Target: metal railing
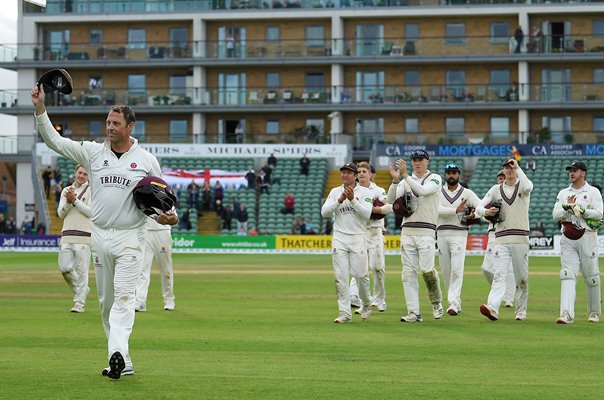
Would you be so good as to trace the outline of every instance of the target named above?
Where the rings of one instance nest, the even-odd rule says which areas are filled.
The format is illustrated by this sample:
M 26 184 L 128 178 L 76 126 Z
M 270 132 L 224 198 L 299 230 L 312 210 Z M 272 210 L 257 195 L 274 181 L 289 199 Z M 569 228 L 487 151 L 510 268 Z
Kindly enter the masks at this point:
M 588 35 L 540 36 L 531 37 L 527 33 L 519 46 L 512 40 L 510 32 L 510 37 L 476 36 L 466 36 L 453 38 L 443 37 L 424 37 L 411 40 L 402 37 L 360 38 L 297 40 L 279 40 L 275 41 L 228 39 L 217 41 L 162 42 L 150 42 L 138 43 L 118 42 L 97 44 L 70 42 L 51 44 L 8 44 L 0 46 L 0 62 L 25 61 L 60 61 L 64 63 L 84 63 L 98 61 L 121 61 L 183 59 L 210 60 L 273 59 L 311 57 L 328 59 L 332 57 L 386 57 L 392 60 L 395 57 L 421 56 L 428 57 L 507 56 L 514 61 L 539 54 L 552 54 L 561 55 L 583 53 L 604 53 L 604 37 Z

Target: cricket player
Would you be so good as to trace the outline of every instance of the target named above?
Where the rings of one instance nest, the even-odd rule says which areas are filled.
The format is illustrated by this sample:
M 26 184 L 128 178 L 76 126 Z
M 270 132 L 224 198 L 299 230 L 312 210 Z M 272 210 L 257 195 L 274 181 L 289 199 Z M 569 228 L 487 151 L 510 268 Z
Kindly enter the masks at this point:
M 78 164 L 75 169 L 75 183 L 63 189 L 57 211 L 59 218 L 64 219 L 61 235 L 61 245 L 58 260 L 59 268 L 65 280 L 74 293 L 74 305 L 70 312 L 81 313 L 85 311 L 86 298 L 90 290 L 88 285 L 91 256 L 90 242 L 91 232 L 91 210 L 90 205 L 91 191 L 89 190 L 88 173 L 84 167 Z
M 576 280 L 580 270 L 586 284 L 588 299 L 588 322 L 599 322 L 601 311 L 601 298 L 600 275 L 598 263 L 599 254 L 597 232 L 598 228 L 602 223 L 604 213 L 601 192 L 586 181 L 587 167 L 583 161 L 575 161 L 566 167 L 569 175 L 570 185 L 558 193 L 552 214 L 555 221 L 561 222 L 563 235 L 560 240 L 561 252 L 561 269 L 560 273 L 561 283 L 560 317 L 556 320 L 558 324 L 572 324 L 575 317 L 574 305 L 576 297 Z
M 417 209 L 411 215 L 404 218 L 402 223 L 401 240 L 402 279 L 408 315 L 401 317 L 401 322 L 419 322 L 423 320 L 420 311 L 418 276 L 421 274 L 428 290 L 429 299 L 433 307 L 433 318 L 438 319 L 442 318 L 443 313 L 441 288 L 438 274 L 435 268 L 435 240 L 442 181 L 440 176 L 429 171 L 429 154 L 421 148 L 413 152 L 410 156 L 414 173 L 408 176 L 406 160 L 397 160 L 398 171 L 390 163 L 390 173 L 393 180 L 388 192 L 387 200 L 391 205 L 400 197 L 406 194 L 411 194 L 412 201 L 417 203 Z
M 492 285 L 494 273 L 494 254 L 493 250 L 495 239 L 495 224 L 489 221 L 488 232 L 488 241 L 481 269 L 489 285 Z M 515 281 L 512 264 L 510 261 L 506 281 L 506 286 L 503 300 L 506 308 L 513 308 L 515 292 Z M 505 181 L 505 174 L 502 168 L 497 175 L 497 184 L 500 185 Z
M 373 271 L 373 290 L 371 306 L 376 307 L 379 312 L 383 312 L 388 308 L 385 299 L 386 294 L 385 289 L 385 267 L 384 244 L 383 229 L 384 231 L 384 218 L 376 219 L 372 217 L 367 222 L 367 242 L 368 264 L 369 270 Z M 372 194 L 372 205 L 375 200 L 385 204 L 381 206 L 373 206 L 372 211 L 372 215 L 377 214 L 384 215 L 392 213 L 392 206 L 386 202 L 387 194 L 384 189 L 376 185 L 373 181 L 375 173 L 374 167 L 367 162 L 364 161 L 357 164 L 358 172 L 357 178 L 360 185 L 370 190 Z M 356 300 L 360 305 L 360 300 L 358 296 L 358 287 L 356 282 L 356 278 L 352 277 L 350 284 L 351 304 Z M 356 309 L 355 313 L 361 313 L 361 309 Z
M 175 297 L 173 291 L 173 276 L 172 247 L 171 226 L 159 224 L 151 218 L 147 218 L 147 231 L 145 243 L 145 251 L 142 271 L 137 283 L 136 292 L 136 312 L 146 312 L 146 302 L 150 281 L 152 263 L 155 257 L 159 268 L 161 280 L 162 295 L 164 302 L 164 310 L 169 311 L 173 311 L 175 307 Z
M 529 220 L 528 212 L 533 184 L 527 177 L 514 158 L 503 162 L 505 177 L 504 183 L 500 185 L 494 185 L 487 193 L 474 213 L 477 217 L 501 215 L 495 227 L 494 264 L 494 272 L 493 281 L 487 303 L 480 306 L 480 312 L 491 320 L 497 320 L 500 306 L 505 292 L 509 264 L 511 259 L 516 285 L 515 302 L 516 320 L 521 321 L 526 320 L 527 316 L 528 288 Z M 496 201 L 501 201 L 501 208 L 487 206 Z
M 446 184 L 440 189 L 440 202 L 437 232 L 437 239 L 439 259 L 447 293 L 448 306 L 447 313 L 453 316 L 458 315 L 461 311 L 461 292 L 463 281 L 464 267 L 469 226 L 462 225 L 460 216 L 464 215 L 466 207 L 475 208 L 479 205 L 480 199 L 472 190 L 465 188 L 459 183 L 462 172 L 460 166 L 454 163 L 447 163 L 445 167 L 445 176 Z
M 321 209 L 322 218 L 329 218 L 335 214 L 333 229 L 332 250 L 332 257 L 339 316 L 333 321 L 339 324 L 352 322 L 352 316 L 350 300 L 349 274 L 356 278 L 359 289 L 359 295 L 362 303 L 361 318 L 366 321 L 371 315 L 371 308 L 370 285 L 368 273 L 367 238 L 367 221 L 370 217 L 372 210 L 372 192 L 356 182 L 358 171 L 356 164 L 348 163 L 340 168 L 342 181 L 342 185 L 332 189 Z
M 156 158 L 138 145 L 138 141 L 130 136 L 136 120 L 134 112 L 129 106 L 112 106 L 106 119 L 106 141 L 102 143 L 75 141 L 62 137 L 54 128 L 46 112 L 44 102 L 46 97 L 43 86 L 36 84 L 31 91 L 31 97 L 35 110 L 36 125 L 45 143 L 54 151 L 83 165 L 89 172 L 92 196 L 91 217 L 93 223 L 91 235 L 91 247 L 103 325 L 108 341 L 108 355 L 109 367 L 103 370 L 102 374 L 114 379 L 133 374 L 132 363 L 129 352 L 129 338 L 134 324 L 136 283 L 141 273 L 145 240 L 145 214 L 136 207 L 132 194 L 137 182 L 147 176 L 160 176 L 161 170 Z M 156 219 L 157 223 L 174 225 L 179 221 L 175 212 L 160 213 Z

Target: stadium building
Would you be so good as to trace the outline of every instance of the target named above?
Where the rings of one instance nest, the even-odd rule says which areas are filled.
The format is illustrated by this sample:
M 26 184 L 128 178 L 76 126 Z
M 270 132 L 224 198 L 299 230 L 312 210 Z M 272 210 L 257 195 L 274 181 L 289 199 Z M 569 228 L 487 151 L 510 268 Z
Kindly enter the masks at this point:
M 71 95 L 53 95 L 46 105 L 58 131 L 75 139 L 102 139 L 108 106 L 115 104 L 132 104 L 138 116 L 134 135 L 145 143 L 202 145 L 207 144 L 258 145 L 279 144 L 346 145 L 355 161 L 383 155 L 375 152 L 377 147 L 392 144 L 423 145 L 479 145 L 543 143 L 565 145 L 602 143 L 604 136 L 604 6 L 597 2 L 402 0 L 47 0 L 45 6 L 19 0 L 18 44 L 3 44 L 0 67 L 18 71 L 17 86 L 3 92 L 0 112 L 19 117 L 17 154 L 5 159 L 16 161 L 16 217 L 19 222 L 25 213 L 25 205 L 39 202 L 31 186 L 31 149 L 36 140 L 29 94 L 32 84 L 46 69 L 65 68 L 72 74 L 75 89 Z M 489 169 L 477 174 L 480 189 L 493 182 L 500 156 Z M 323 194 L 328 163 L 314 163 L 321 187 L 313 190 Z M 257 220 L 276 203 L 263 203 L 260 197 L 254 205 Z M 482 166 L 476 160 L 466 163 L 470 170 Z M 552 188 L 543 192 L 553 204 Z M 166 158 L 164 165 L 183 166 Z M 236 165 L 246 170 L 249 159 Z M 550 168 L 563 167 L 564 159 Z

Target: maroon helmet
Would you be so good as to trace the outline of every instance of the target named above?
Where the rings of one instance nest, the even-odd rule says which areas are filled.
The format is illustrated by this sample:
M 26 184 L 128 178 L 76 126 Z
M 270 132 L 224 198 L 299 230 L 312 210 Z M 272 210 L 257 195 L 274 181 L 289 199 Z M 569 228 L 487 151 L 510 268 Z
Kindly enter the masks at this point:
M 144 213 L 151 217 L 157 216 L 168 211 L 172 210 L 175 205 L 177 200 L 175 196 L 171 191 L 167 183 L 161 178 L 154 176 L 147 176 L 139 181 L 133 191 L 133 195 L 136 206 Z
M 380 220 L 378 219 L 383 219 L 385 216 L 385 214 L 377 213 L 372 213 L 370 217 L 371 219 Z M 377 198 L 373 200 L 373 206 L 376 207 L 380 207 L 384 205 L 384 203 L 379 200 Z

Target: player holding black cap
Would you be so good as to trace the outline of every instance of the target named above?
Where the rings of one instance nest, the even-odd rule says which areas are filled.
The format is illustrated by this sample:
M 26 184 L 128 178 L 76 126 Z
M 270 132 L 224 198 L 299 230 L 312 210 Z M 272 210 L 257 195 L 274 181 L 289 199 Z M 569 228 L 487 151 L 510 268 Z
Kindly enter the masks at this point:
M 603 203 L 600 191 L 586 182 L 587 166 L 583 161 L 575 161 L 566 167 L 569 175 L 570 185 L 558 193 L 552 214 L 554 220 L 561 222 L 563 235 L 560 240 L 561 252 L 561 269 L 560 273 L 561 283 L 560 317 L 556 320 L 558 324 L 568 324 L 573 323 L 575 317 L 574 304 L 576 296 L 576 279 L 580 271 L 587 286 L 588 302 L 588 322 L 599 322 L 601 311 L 601 294 L 597 230 L 602 223 L 603 213 Z

